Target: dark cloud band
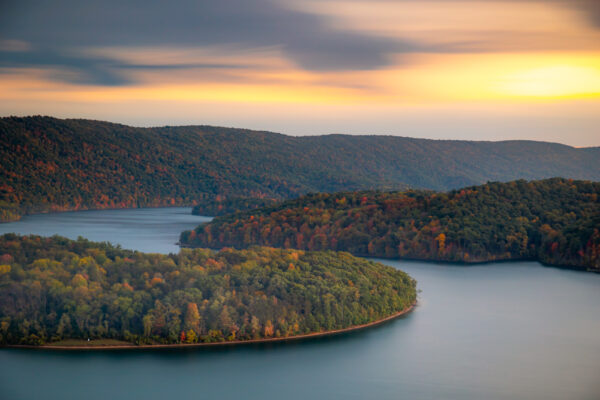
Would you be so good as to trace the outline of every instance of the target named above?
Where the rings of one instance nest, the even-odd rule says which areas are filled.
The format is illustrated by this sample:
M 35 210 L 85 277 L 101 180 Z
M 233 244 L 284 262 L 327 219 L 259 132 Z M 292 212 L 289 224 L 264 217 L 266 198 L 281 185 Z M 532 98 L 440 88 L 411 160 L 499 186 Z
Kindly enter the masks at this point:
M 124 70 L 143 69 L 160 69 L 209 68 L 209 64 L 147 65 L 128 64 L 112 58 L 86 55 L 81 49 L 117 46 L 173 46 L 190 48 L 227 45 L 231 50 L 253 48 L 276 47 L 290 60 L 306 70 L 320 71 L 367 70 L 380 68 L 390 63 L 392 54 L 412 52 L 458 51 L 462 44 L 446 45 L 442 48 L 332 28 L 328 18 L 285 8 L 285 0 L 210 0 L 180 0 L 173 2 L 154 0 L 100 0 L 3 0 L 0 6 L 0 39 L 17 43 L 28 43 L 29 48 L 9 51 L 0 49 L 0 68 L 42 67 L 65 72 L 55 77 L 70 82 L 106 85 L 121 85 L 131 83 L 133 74 Z M 600 28 L 600 0 L 537 0 L 563 4 L 584 12 Z M 239 68 L 244 66 L 225 65 L 221 68 Z
M 244 0 L 210 1 L 184 0 L 172 3 L 152 0 L 138 1 L 107 0 L 94 2 L 78 0 L 64 0 L 42 1 L 22 0 L 9 4 L 1 25 L 0 34 L 3 38 L 31 43 L 32 49 L 26 52 L 0 52 L 0 65 L 5 67 L 16 66 L 50 66 L 70 68 L 76 71 L 75 76 L 94 84 L 121 84 L 129 82 L 127 78 L 115 70 L 116 61 L 105 58 L 76 55 L 76 49 L 106 46 L 167 46 L 192 47 L 228 45 L 232 48 L 279 47 L 284 55 L 305 69 L 314 70 L 343 70 L 374 69 L 389 64 L 389 54 L 406 49 L 407 45 L 392 39 L 374 37 L 353 32 L 340 32 L 329 27 L 325 18 L 288 9 L 269 0 Z M 132 65 L 120 65 L 125 68 L 136 68 Z

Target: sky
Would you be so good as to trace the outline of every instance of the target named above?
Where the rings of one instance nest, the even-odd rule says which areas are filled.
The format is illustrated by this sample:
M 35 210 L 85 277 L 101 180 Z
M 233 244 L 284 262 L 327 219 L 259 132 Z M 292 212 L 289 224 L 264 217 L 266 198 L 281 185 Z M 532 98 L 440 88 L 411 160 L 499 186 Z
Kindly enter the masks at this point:
M 395 135 L 439 139 L 491 140 L 527 139 L 557 142 L 579 147 L 600 145 L 600 0 L 228 0 L 214 1 L 192 0 L 165 1 L 147 0 L 0 0 L 0 115 L 50 115 L 63 118 L 90 118 L 143 126 L 206 124 L 268 130 L 296 136 L 334 133 Z

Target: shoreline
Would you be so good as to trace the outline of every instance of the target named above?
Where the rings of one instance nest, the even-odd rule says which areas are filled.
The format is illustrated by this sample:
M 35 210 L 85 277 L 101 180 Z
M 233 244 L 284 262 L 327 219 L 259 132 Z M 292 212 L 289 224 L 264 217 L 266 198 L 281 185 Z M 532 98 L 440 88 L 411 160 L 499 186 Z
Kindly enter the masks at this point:
M 164 344 L 140 345 L 131 344 L 127 345 L 109 345 L 87 346 L 55 346 L 46 344 L 41 346 L 29 345 L 10 345 L 0 346 L 6 348 L 19 348 L 45 350 L 72 350 L 76 351 L 87 350 L 133 350 L 138 349 L 142 350 L 163 349 L 195 348 L 202 347 L 235 346 L 250 344 L 275 343 L 332 336 L 365 329 L 386 323 L 412 312 L 419 302 L 415 301 L 413 304 L 403 310 L 384 318 L 368 323 L 335 330 L 316 332 L 286 337 L 256 339 L 201 343 L 186 343 Z
M 130 207 L 121 207 L 89 208 L 85 207 L 77 209 L 68 208 L 63 210 L 51 210 L 35 211 L 35 212 L 19 214 L 17 219 L 4 220 L 0 220 L 0 224 L 20 221 L 23 217 L 40 215 L 51 214 L 58 214 L 74 212 L 99 211 L 133 210 L 149 209 L 164 208 L 193 208 L 195 205 L 160 205 L 156 206 Z M 204 217 L 215 218 L 212 216 L 206 216 Z M 193 215 L 190 211 L 190 215 Z
M 354 256 L 370 260 L 378 260 L 375 262 L 394 261 L 398 261 L 421 262 L 433 264 L 441 264 L 464 267 L 477 266 L 498 263 L 527 262 L 536 262 L 545 267 L 562 269 L 588 273 L 588 272 L 600 274 L 600 270 L 585 266 L 558 264 L 553 264 L 545 262 L 536 258 L 507 258 L 483 260 L 475 260 L 471 261 L 459 260 L 450 260 L 426 258 L 400 257 L 391 257 L 377 256 L 365 254 L 352 253 L 345 250 L 323 250 L 325 251 L 346 252 Z M 228 246 L 213 248 L 189 245 L 178 241 L 176 244 L 182 249 L 184 248 L 188 249 L 207 248 L 215 251 L 219 251 L 224 248 L 232 248 L 240 250 L 249 247 Z M 267 245 L 258 244 L 250 246 L 269 247 L 274 247 Z
M 449 260 L 430 258 L 394 257 L 375 256 L 366 254 L 357 254 L 349 253 L 355 256 L 367 259 L 373 259 L 399 261 L 414 261 L 430 263 L 437 263 L 461 266 L 473 266 L 497 263 L 506 263 L 522 261 L 529 262 L 539 262 L 543 267 L 548 267 L 581 272 L 588 272 L 600 274 L 600 270 L 585 266 L 558 264 L 552 264 L 538 259 L 534 257 L 528 258 L 506 258 L 483 260 Z M 165 205 L 163 206 L 126 207 L 108 208 L 87 208 L 76 210 L 72 209 L 64 210 L 50 210 L 24 214 L 20 215 L 18 219 L 12 220 L 0 220 L 0 224 L 20 221 L 22 217 L 46 214 L 91 211 L 130 210 L 165 208 L 183 208 L 194 207 L 193 205 L 189 206 L 183 205 Z M 198 246 L 182 243 L 178 240 L 175 244 L 181 249 L 208 248 L 206 247 Z M 192 215 L 200 217 L 215 218 L 215 216 L 198 215 L 190 213 Z M 223 246 L 238 249 L 242 249 L 235 246 Z M 219 251 L 219 248 L 211 248 L 211 250 Z M 257 246 L 272 247 L 264 245 L 255 245 Z M 344 250 L 331 250 L 334 251 L 346 251 Z M 209 221 L 199 223 L 203 224 Z

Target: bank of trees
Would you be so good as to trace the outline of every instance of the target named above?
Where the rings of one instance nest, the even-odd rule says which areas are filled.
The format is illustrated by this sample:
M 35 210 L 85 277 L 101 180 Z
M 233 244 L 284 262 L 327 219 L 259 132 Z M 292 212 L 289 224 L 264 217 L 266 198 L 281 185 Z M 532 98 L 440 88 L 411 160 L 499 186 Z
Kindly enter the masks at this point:
M 521 178 L 532 179 L 549 176 L 563 176 L 600 181 L 599 148 L 578 149 L 556 144 L 533 142 L 497 142 L 438 141 L 386 136 L 359 136 L 337 135 L 294 137 L 274 133 L 204 126 L 139 128 L 99 121 L 37 117 L 0 117 L 0 221 L 11 220 L 30 213 L 70 210 L 169 206 L 173 205 L 200 206 L 198 212 L 216 214 L 259 205 L 265 199 L 287 199 L 311 192 L 329 192 L 368 189 L 402 189 L 410 187 L 444 190 L 495 180 L 504 181 Z
M 181 235 L 181 242 L 187 245 L 216 248 L 227 246 L 242 248 L 252 245 L 259 245 L 312 250 L 341 250 L 364 256 L 474 262 L 497 260 L 526 259 L 539 260 L 546 263 L 600 270 L 600 183 L 553 178 L 539 181 L 517 181 L 506 183 L 490 183 L 442 193 L 418 191 L 394 192 L 351 192 L 331 194 L 313 194 L 266 208 L 216 218 L 211 222 Z
M 204 249 L 183 250 L 177 255 L 148 254 L 124 250 L 105 243 L 95 243 L 82 239 L 74 241 L 59 237 L 20 236 L 9 234 L 0 237 L 0 344 L 41 344 L 63 339 L 112 338 L 137 343 L 190 343 L 282 337 L 348 327 L 377 320 L 402 310 L 414 302 L 416 297 L 415 281 L 406 274 L 393 268 L 354 257 L 347 253 L 313 252 L 267 248 L 253 248 L 243 251 L 228 249 L 217 252 Z
M 193 215 L 209 216 L 218 216 L 270 206 L 276 203 L 276 200 L 268 198 L 235 197 L 228 198 L 218 195 L 211 201 L 204 201 L 193 207 L 192 212 Z

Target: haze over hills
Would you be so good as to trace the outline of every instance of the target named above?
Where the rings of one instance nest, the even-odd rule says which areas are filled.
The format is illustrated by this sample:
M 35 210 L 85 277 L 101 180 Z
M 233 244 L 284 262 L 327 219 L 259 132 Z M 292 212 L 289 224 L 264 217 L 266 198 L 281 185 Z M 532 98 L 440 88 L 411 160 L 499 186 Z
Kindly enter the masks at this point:
M 493 181 L 506 181 L 518 179 L 538 179 L 556 176 L 600 181 L 600 148 L 576 148 L 554 143 L 525 141 L 482 142 L 415 139 L 395 136 L 364 136 L 334 135 L 298 137 L 268 132 L 206 126 L 139 128 L 99 121 L 35 117 L 8 117 L 0 119 L 0 220 L 15 219 L 25 213 L 66 210 L 177 205 L 209 204 L 219 198 L 251 198 L 284 199 L 311 192 L 328 192 L 367 189 L 402 189 L 408 187 L 445 190 Z

